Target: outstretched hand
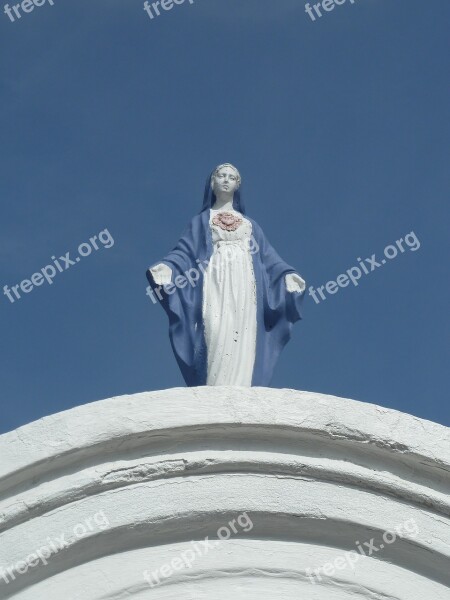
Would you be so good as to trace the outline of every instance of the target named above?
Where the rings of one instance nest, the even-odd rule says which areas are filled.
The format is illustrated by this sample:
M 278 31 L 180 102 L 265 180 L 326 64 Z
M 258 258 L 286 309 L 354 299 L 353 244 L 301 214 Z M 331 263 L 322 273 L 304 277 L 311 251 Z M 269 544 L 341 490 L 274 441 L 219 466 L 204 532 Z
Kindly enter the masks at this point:
M 152 275 L 154 280 L 157 285 L 165 285 L 171 283 L 172 275 L 172 269 L 167 265 L 163 263 L 159 263 L 149 269 Z
M 305 291 L 306 286 L 306 282 L 296 273 L 290 273 L 285 276 L 286 283 L 286 287 L 288 292 L 297 292 L 301 293 Z

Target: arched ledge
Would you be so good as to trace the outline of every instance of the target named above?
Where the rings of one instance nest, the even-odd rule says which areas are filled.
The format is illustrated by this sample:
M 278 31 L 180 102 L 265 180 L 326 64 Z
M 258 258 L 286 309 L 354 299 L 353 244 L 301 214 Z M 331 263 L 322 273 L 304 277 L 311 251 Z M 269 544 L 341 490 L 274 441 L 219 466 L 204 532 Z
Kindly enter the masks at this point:
M 243 444 L 248 434 L 261 444 L 270 443 L 269 432 L 278 437 L 280 442 L 308 445 L 312 442 L 318 444 L 333 443 L 333 451 L 344 457 L 351 447 L 363 458 L 367 453 L 373 461 L 386 461 L 392 471 L 393 460 L 404 473 L 422 479 L 425 485 L 445 492 L 450 470 L 450 436 L 448 428 L 405 414 L 373 405 L 316 393 L 265 388 L 202 387 L 198 388 L 180 388 L 119 397 L 93 403 L 50 416 L 0 436 L 0 497 L 7 497 L 9 490 L 27 482 L 32 471 L 33 477 L 51 478 L 53 473 L 58 477 L 71 468 L 79 472 L 81 465 L 96 463 L 98 455 L 114 460 L 125 454 L 166 454 L 169 447 L 203 436 L 211 441 L 232 438 Z
M 309 569 L 332 563 L 343 556 L 341 551 L 320 545 L 298 543 L 239 539 L 223 542 L 222 546 L 200 557 L 192 566 L 176 573 L 165 580 L 161 577 L 160 585 L 150 587 L 145 575 L 154 583 L 153 573 L 191 548 L 191 543 L 177 543 L 160 547 L 143 548 L 107 556 L 92 563 L 85 563 L 48 578 L 11 596 L 18 600 L 62 599 L 67 596 L 67 590 L 71 590 L 70 600 L 122 600 L 126 598 L 140 600 L 149 598 L 195 600 L 202 598 L 261 598 L 265 600 L 281 599 L 352 600 L 359 598 L 374 600 L 413 600 L 417 599 L 448 600 L 448 588 L 424 577 L 387 562 L 363 557 L 352 567 L 348 566 L 330 577 L 319 573 L 320 579 L 311 577 Z
M 76 598 L 113 600 L 126 597 L 146 598 L 141 572 L 132 566 L 117 574 L 116 559 L 158 562 L 192 540 L 214 535 L 216 529 L 245 510 L 254 519 L 254 528 L 245 539 L 224 541 L 225 557 L 207 562 L 151 591 L 156 598 L 252 597 L 273 598 L 278 581 L 283 598 L 295 598 L 305 588 L 308 598 L 346 600 L 352 598 L 444 599 L 450 583 L 447 567 L 450 561 L 449 511 L 450 435 L 445 427 L 380 407 L 324 395 L 290 390 L 224 387 L 168 390 L 110 399 L 51 416 L 0 437 L 0 567 L 18 563 L 49 539 L 54 539 L 101 510 L 109 517 L 105 531 L 92 531 L 55 554 L 45 568 L 31 569 L 6 585 L 0 578 L 0 597 L 22 600 L 48 598 L 55 600 L 77 579 L 83 583 Z M 356 542 L 374 539 L 408 521 L 417 524 L 417 535 L 400 537 L 380 554 L 362 559 L 355 571 L 342 573 L 313 585 L 305 579 L 306 560 L 302 551 L 309 549 L 318 566 L 322 556 L 336 556 L 354 549 Z M 273 556 L 276 547 L 291 566 L 270 564 L 262 558 Z M 93 573 L 102 573 L 103 592 L 93 583 Z M 396 584 L 399 578 L 412 582 L 400 590 Z M 367 570 L 379 575 L 368 580 Z

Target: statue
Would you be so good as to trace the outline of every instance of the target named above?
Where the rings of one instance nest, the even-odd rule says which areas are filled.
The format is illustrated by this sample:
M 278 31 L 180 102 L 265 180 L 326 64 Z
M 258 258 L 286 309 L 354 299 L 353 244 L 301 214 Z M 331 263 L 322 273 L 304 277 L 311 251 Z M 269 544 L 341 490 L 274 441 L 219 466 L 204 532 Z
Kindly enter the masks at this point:
M 217 167 L 207 179 L 202 210 L 193 218 L 176 246 L 165 258 L 148 269 L 147 276 L 169 318 L 169 329 L 172 348 L 187 386 L 214 385 L 268 386 L 278 357 L 285 344 L 289 341 L 293 324 L 302 317 L 300 310 L 306 283 L 293 269 L 283 261 L 269 243 L 259 225 L 246 215 L 240 191 L 241 177 L 235 166 L 227 163 Z

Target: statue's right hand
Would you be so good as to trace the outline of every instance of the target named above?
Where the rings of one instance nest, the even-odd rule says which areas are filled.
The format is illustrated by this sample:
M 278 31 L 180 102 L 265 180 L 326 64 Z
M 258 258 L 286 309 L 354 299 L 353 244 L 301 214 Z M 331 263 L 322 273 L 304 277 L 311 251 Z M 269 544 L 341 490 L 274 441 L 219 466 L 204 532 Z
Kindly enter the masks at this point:
M 159 263 L 149 269 L 152 275 L 154 280 L 157 285 L 165 285 L 171 283 L 172 275 L 172 269 L 167 265 L 163 263 Z

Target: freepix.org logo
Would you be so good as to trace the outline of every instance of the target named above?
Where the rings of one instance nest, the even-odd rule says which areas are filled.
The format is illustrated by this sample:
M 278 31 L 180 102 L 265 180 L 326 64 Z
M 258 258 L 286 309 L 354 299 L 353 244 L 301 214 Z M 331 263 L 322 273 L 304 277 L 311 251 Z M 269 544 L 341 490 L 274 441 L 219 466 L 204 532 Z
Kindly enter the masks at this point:
M 7 3 L 4 7 L 4 12 L 9 18 L 11 22 L 15 22 L 16 20 L 20 19 L 25 15 L 33 11 L 37 7 L 41 7 L 45 4 L 50 4 L 48 5 L 54 6 L 54 0 L 23 0 L 22 2 L 15 4 L 11 6 Z
M 105 513 L 102 509 L 82 522 L 76 524 L 73 528 L 68 537 L 66 531 L 55 537 L 47 537 L 44 544 L 38 548 L 32 553 L 13 564 L 6 567 L 0 567 L 0 580 L 2 580 L 7 584 L 15 580 L 18 576 L 26 573 L 31 569 L 41 566 L 47 566 L 52 557 L 62 551 L 71 546 L 77 540 L 85 537 L 96 530 L 103 531 L 109 527 L 110 521 Z
M 161 11 L 169 11 L 173 9 L 176 5 L 181 5 L 188 1 L 191 6 L 194 2 L 194 0 L 159 0 L 152 2 L 146 0 L 144 3 L 144 10 L 148 15 L 150 19 L 161 16 Z
M 30 279 L 24 279 L 19 284 L 12 286 L 4 285 L 3 292 L 10 302 L 13 303 L 17 300 L 21 299 L 22 294 L 29 294 L 33 289 L 46 283 L 52 286 L 54 278 L 59 274 L 64 272 L 81 261 L 81 259 L 90 255 L 93 251 L 97 251 L 102 247 L 108 249 L 112 247 L 115 242 L 107 228 L 90 238 L 88 242 L 81 243 L 78 247 L 78 256 L 72 258 L 71 253 L 67 252 L 58 258 L 51 256 L 52 263 L 45 266 L 31 276 Z
M 377 269 L 379 269 L 398 256 L 407 252 L 407 250 L 414 252 L 420 249 L 421 245 L 420 241 L 414 232 L 412 231 L 403 238 L 398 239 L 395 244 L 390 244 L 384 248 L 383 254 L 383 258 L 377 259 L 376 253 L 363 260 L 359 257 L 357 258 L 358 266 L 354 266 L 337 276 L 336 280 L 331 280 L 316 289 L 312 286 L 309 287 L 309 294 L 314 300 L 316 304 L 327 299 L 326 292 L 330 295 L 334 295 L 342 288 L 347 287 L 351 282 L 356 288 L 359 284 L 359 281 L 362 277 L 370 274 Z
M 308 3 L 305 5 L 305 12 L 308 14 L 312 21 L 316 21 L 317 18 L 321 18 L 326 12 L 330 12 L 334 10 L 338 6 L 345 4 L 347 0 L 323 0 L 320 2 L 312 4 Z M 356 0 L 348 0 L 349 4 L 355 4 Z
M 198 267 L 192 267 L 181 274 L 176 275 L 173 282 L 164 285 L 160 285 L 154 288 L 147 286 L 146 290 L 146 294 L 152 300 L 153 304 L 157 304 L 158 299 L 161 303 L 164 299 L 163 293 L 167 296 L 174 294 L 177 290 L 182 289 L 189 284 L 193 289 L 200 282 L 201 274 L 206 275 L 206 269 L 210 266 L 213 270 L 218 267 L 208 260 L 202 261 L 197 258 L 196 263 Z M 256 240 L 253 235 L 244 242 L 244 246 L 251 255 L 258 253 L 260 249 Z M 229 248 L 225 248 L 222 254 L 225 260 L 230 262 L 234 260 L 234 254 Z
M 191 541 L 191 546 L 176 556 L 168 563 L 162 565 L 153 571 L 146 570 L 142 573 L 151 588 L 153 588 L 163 583 L 177 572 L 186 569 L 191 569 L 198 559 L 206 555 L 211 551 L 219 549 L 222 543 L 228 540 L 234 534 L 238 534 L 239 531 L 247 533 L 253 529 L 254 525 L 249 515 L 245 512 L 219 528 L 216 533 L 218 539 L 210 540 L 208 536 L 203 540 L 197 541 Z
M 396 526 L 391 530 L 384 531 L 381 541 L 373 538 L 362 543 L 355 541 L 358 552 L 355 550 L 348 551 L 337 557 L 333 562 L 329 562 L 315 568 L 307 567 L 306 572 L 312 584 L 322 581 L 322 576 L 327 577 L 335 576 L 336 572 L 347 568 L 354 569 L 361 557 L 371 557 L 380 552 L 388 545 L 393 544 L 399 539 L 416 539 L 419 534 L 419 528 L 414 519 L 410 519 Z

